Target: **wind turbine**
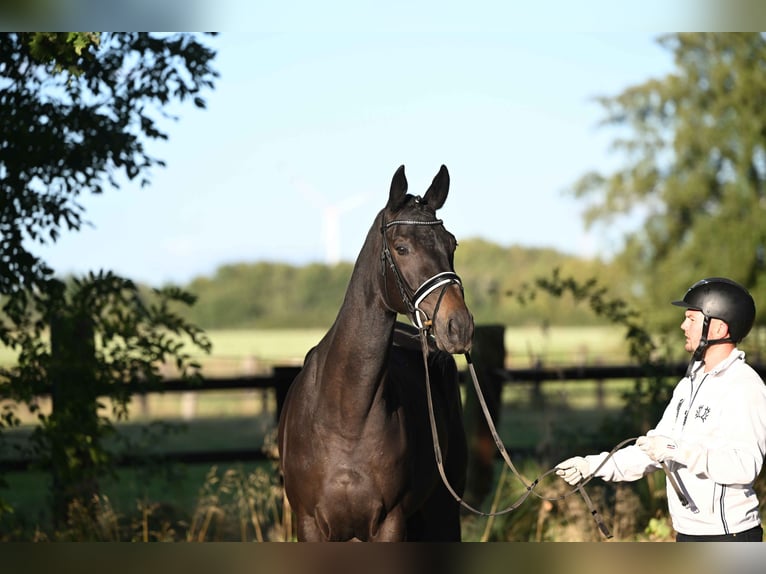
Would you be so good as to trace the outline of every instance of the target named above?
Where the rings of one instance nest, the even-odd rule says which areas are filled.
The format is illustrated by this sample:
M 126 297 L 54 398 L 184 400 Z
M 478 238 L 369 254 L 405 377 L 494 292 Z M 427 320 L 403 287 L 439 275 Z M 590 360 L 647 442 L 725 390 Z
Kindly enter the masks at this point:
M 344 198 L 332 204 L 322 195 L 304 181 L 294 178 L 294 184 L 303 197 L 321 212 L 321 232 L 320 236 L 324 246 L 325 256 L 325 262 L 329 265 L 334 265 L 340 262 L 341 256 L 341 245 L 340 222 L 342 216 L 361 206 L 369 199 L 370 193 L 359 193 Z

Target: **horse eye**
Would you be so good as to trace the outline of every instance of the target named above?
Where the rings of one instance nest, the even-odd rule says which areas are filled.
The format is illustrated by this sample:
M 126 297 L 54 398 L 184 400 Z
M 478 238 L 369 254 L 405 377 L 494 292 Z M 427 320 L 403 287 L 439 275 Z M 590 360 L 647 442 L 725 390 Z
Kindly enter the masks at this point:
M 401 245 L 395 247 L 396 252 L 400 255 L 407 255 L 409 252 L 409 248 L 405 246 Z

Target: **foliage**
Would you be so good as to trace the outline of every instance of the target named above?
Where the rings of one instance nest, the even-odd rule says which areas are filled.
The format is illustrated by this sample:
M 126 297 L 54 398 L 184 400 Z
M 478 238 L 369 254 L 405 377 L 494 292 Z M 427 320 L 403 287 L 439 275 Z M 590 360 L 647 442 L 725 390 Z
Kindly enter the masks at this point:
M 199 302 L 184 315 L 190 320 L 209 329 L 233 328 L 314 327 L 326 328 L 331 325 L 341 305 L 352 270 L 350 262 L 331 265 L 314 263 L 298 267 L 281 263 L 258 262 L 221 266 L 212 277 L 198 277 L 185 287 L 199 297 Z M 467 301 L 477 323 L 493 323 L 516 325 L 547 323 L 561 325 L 588 325 L 604 321 L 587 310 L 574 306 L 568 298 L 532 301 L 522 308 L 506 296 L 520 287 L 526 278 L 546 274 L 551 268 L 558 268 L 581 280 L 596 275 L 610 281 L 608 266 L 600 262 L 563 254 L 551 249 L 527 248 L 518 246 L 504 247 L 478 239 L 462 240 L 456 254 L 455 267 L 463 282 Z
M 53 415 L 39 415 L 40 426 L 35 430 L 33 448 L 54 471 L 53 497 L 66 506 L 85 484 L 84 494 L 95 492 L 97 478 L 112 469 L 112 456 L 101 444 L 112 430 L 110 421 L 99 413 L 97 396 L 110 397 L 117 419 L 127 417 L 127 403 L 135 386 L 158 382 L 158 365 L 171 360 L 183 376 L 197 377 L 196 367 L 184 345 L 189 344 L 206 351 L 211 347 L 202 332 L 178 314 L 178 307 L 192 304 L 195 297 L 175 287 L 157 291 L 148 300 L 131 281 L 103 271 L 73 281 L 69 289 L 33 251 L 35 245 L 56 241 L 62 231 L 77 231 L 86 221 L 77 197 L 84 193 L 101 193 L 108 188 L 117 188 L 122 177 L 148 184 L 151 169 L 164 163 L 148 153 L 146 142 L 167 139 L 164 126 L 173 104 L 191 99 L 197 107 L 204 108 L 203 90 L 211 88 L 217 74 L 210 65 L 216 53 L 192 34 L 156 35 L 146 33 L 11 33 L 3 34 L 0 43 L 0 225 L 0 297 L 4 316 L 0 324 L 0 343 L 18 352 L 18 365 L 0 371 L 3 396 L 35 408 L 34 396 L 55 384 Z M 0 428 L 18 423 L 11 404 L 0 419 Z M 55 325 L 50 345 L 45 339 L 48 328 Z
M 268 471 L 260 467 L 253 472 L 246 473 L 240 468 L 229 468 L 219 476 L 217 467 L 212 467 L 200 492 L 200 496 L 186 537 L 186 541 L 236 540 L 243 541 L 284 541 L 289 538 L 284 533 L 283 515 L 290 510 L 284 506 L 284 498 L 278 472 L 275 466 Z
M 613 420 L 608 420 L 600 432 L 600 442 L 615 443 L 635 434 L 643 434 L 658 421 L 670 396 L 671 386 L 665 377 L 660 376 L 661 368 L 667 361 L 666 353 L 656 344 L 656 340 L 646 328 L 646 321 L 641 319 L 642 314 L 622 298 L 610 296 L 608 288 L 599 284 L 595 277 L 582 282 L 570 277 L 563 277 L 559 269 L 554 269 L 550 276 L 538 277 L 513 295 L 522 303 L 537 298 L 540 292 L 559 298 L 568 293 L 576 303 L 585 302 L 593 313 L 624 329 L 630 357 L 644 369 L 645 376 L 635 381 L 633 389 L 623 395 L 625 405 L 620 416 Z
M 188 344 L 209 351 L 210 344 L 203 332 L 179 317 L 175 308 L 193 303 L 193 296 L 174 287 L 155 290 L 153 300 L 145 303 L 133 282 L 104 272 L 73 281 L 72 288 L 48 293 L 49 298 L 43 303 L 41 318 L 27 329 L 14 331 L 12 341 L 21 351 L 18 365 L 1 373 L 6 382 L 2 387 L 2 397 L 15 402 L 5 403 L 5 424 L 15 424 L 19 421 L 14 415 L 15 404 L 24 402 L 32 412 L 37 412 L 39 424 L 31 436 L 30 455 L 45 466 L 52 464 L 54 469 L 53 499 L 56 506 L 66 507 L 71 501 L 94 490 L 99 478 L 114 473 L 114 455 L 103 442 L 115 432 L 114 421 L 127 420 L 130 397 L 139 388 L 158 388 L 161 381 L 160 365 L 173 361 L 181 376 L 191 381 L 199 378 L 199 366 L 190 356 Z M 41 414 L 33 397 L 53 390 L 54 408 L 51 414 Z M 50 345 L 46 343 L 44 330 L 49 324 L 65 331 L 61 336 L 66 341 L 57 352 L 54 338 Z M 87 336 L 98 333 L 97 342 L 83 338 L 76 325 L 87 324 Z M 110 397 L 112 413 L 104 412 L 104 404 L 97 397 Z
M 330 266 L 319 264 L 311 264 L 304 267 L 297 267 L 285 264 L 261 262 L 262 263 L 227 265 L 219 268 L 213 278 L 197 278 L 186 288 L 200 298 L 200 304 L 188 312 L 188 318 L 207 328 L 279 327 L 297 327 L 330 326 L 342 302 L 345 290 L 351 274 L 351 265 L 346 263 Z
M 592 277 L 582 282 L 571 276 L 565 278 L 559 268 L 554 268 L 549 276 L 539 276 L 533 279 L 532 284 L 524 282 L 518 291 L 508 293 L 525 305 L 536 299 L 540 291 L 558 299 L 568 294 L 572 297 L 575 304 L 585 301 L 591 311 L 597 315 L 608 319 L 610 323 L 626 327 L 626 338 L 630 343 L 629 348 L 631 356 L 636 359 L 642 364 L 648 362 L 654 349 L 654 345 L 650 336 L 640 325 L 637 312 L 629 307 L 627 302 L 619 298 L 607 298 L 609 289 L 603 285 L 599 285 L 598 280 Z
M 21 40 L 29 47 L 29 54 L 40 63 L 53 63 L 57 72 L 65 70 L 71 74 L 78 75 L 83 73 L 81 61 L 89 61 L 93 59 L 94 53 L 88 49 L 92 46 L 97 48 L 100 43 L 101 33 L 95 32 L 36 32 L 32 33 L 20 33 Z
M 497 542 L 598 542 L 605 540 L 582 496 L 553 474 L 539 483 L 534 491 L 540 496 L 528 495 L 517 509 L 487 518 L 465 515 L 462 521 L 465 541 Z M 589 483 L 588 494 L 616 541 L 671 540 L 672 530 L 668 528 L 666 517 L 658 515 L 653 517 L 657 507 L 656 494 L 665 494 L 640 488 L 635 484 Z M 527 493 L 525 486 L 504 467 L 499 474 L 491 512 L 503 511 L 522 500 Z M 547 469 L 530 460 L 521 460 L 519 470 L 526 477 L 540 477 Z
M 559 299 L 568 294 L 575 303 L 585 303 L 591 312 L 606 319 L 612 324 L 623 327 L 631 358 L 644 369 L 645 375 L 634 382 L 633 389 L 623 394 L 624 405 L 619 417 L 606 419 L 594 437 L 573 437 L 570 429 L 558 429 L 561 436 L 557 443 L 569 447 L 584 448 L 583 439 L 598 448 L 607 448 L 622 441 L 627 437 L 643 434 L 658 421 L 669 398 L 672 386 L 667 379 L 659 374 L 665 358 L 641 319 L 641 314 L 620 297 L 610 296 L 608 288 L 599 284 L 595 278 L 579 281 L 572 277 L 563 276 L 558 268 L 549 275 L 537 277 L 530 283 L 526 283 L 512 296 L 522 304 L 535 300 L 543 294 Z M 547 536 L 554 540 L 582 539 L 583 533 L 597 541 L 599 534 L 593 524 L 586 528 L 582 523 L 591 517 L 581 502 L 567 499 L 554 503 L 538 502 L 535 523 L 535 540 L 543 540 Z M 600 505 L 608 503 L 610 509 L 605 518 L 622 530 L 619 537 L 624 539 L 636 536 L 637 518 L 641 512 L 656 510 L 654 490 L 650 488 L 649 495 L 640 496 L 639 486 L 622 486 L 599 490 Z M 519 528 L 530 534 L 533 526 L 514 516 L 501 526 L 517 537 Z M 550 519 L 558 511 L 572 521 L 570 530 L 566 521 Z
M 142 185 L 149 183 L 148 171 L 164 162 L 148 154 L 145 143 L 147 139 L 168 139 L 161 122 L 171 117 L 165 108 L 172 102 L 193 98 L 197 107 L 205 107 L 200 91 L 212 87 L 216 73 L 210 67 L 214 52 L 193 37 L 185 34 L 160 38 L 142 32 L 102 35 L 96 52 L 95 44 L 81 48 L 75 43 L 68 57 L 62 58 L 60 45 L 50 52 L 58 60 L 40 62 L 36 35 L 3 34 L 0 51 L 0 186 L 4 200 L 0 209 L 0 294 L 15 296 L 19 291 L 40 289 L 44 291 L 52 270 L 29 250 L 27 241 L 38 243 L 55 242 L 62 229 L 77 230 L 84 224 L 82 208 L 76 201 L 81 193 L 102 193 L 106 186 L 117 187 L 120 174 L 132 179 L 141 176 Z M 80 74 L 74 75 L 62 68 L 79 67 Z
M 548 248 L 527 248 L 519 246 L 502 247 L 477 239 L 461 241 L 455 257 L 455 267 L 464 284 L 467 301 L 478 323 L 495 323 L 509 325 L 531 324 L 588 325 L 600 322 L 593 314 L 572 304 L 572 300 L 565 296 L 541 302 L 531 300 L 520 308 L 510 295 L 522 288 L 529 278 L 548 275 L 553 268 L 582 281 L 597 275 L 609 281 L 608 266 L 600 261 L 564 254 Z
M 673 73 L 630 87 L 615 97 L 600 98 L 606 113 L 604 123 L 617 131 L 613 146 L 625 156 L 625 165 L 609 175 L 595 172 L 584 175 L 573 188 L 576 196 L 588 201 L 587 222 L 608 224 L 621 216 L 634 223 L 617 260 L 634 293 L 662 326 L 668 326 L 674 320 L 667 302 L 681 297 L 692 283 L 705 276 L 728 276 L 742 283 L 752 291 L 756 301 L 766 298 L 766 133 L 766 66 L 766 39 L 761 33 L 684 33 L 660 37 L 660 43 L 674 54 L 676 69 Z

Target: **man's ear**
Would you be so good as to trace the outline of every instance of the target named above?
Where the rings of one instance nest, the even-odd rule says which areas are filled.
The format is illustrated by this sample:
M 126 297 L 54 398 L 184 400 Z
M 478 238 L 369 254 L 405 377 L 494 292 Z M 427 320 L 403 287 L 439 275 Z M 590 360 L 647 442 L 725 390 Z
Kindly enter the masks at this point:
M 729 329 L 727 323 L 719 319 L 714 319 L 711 326 L 713 331 L 714 331 L 715 339 L 721 339 L 725 338 L 729 336 Z

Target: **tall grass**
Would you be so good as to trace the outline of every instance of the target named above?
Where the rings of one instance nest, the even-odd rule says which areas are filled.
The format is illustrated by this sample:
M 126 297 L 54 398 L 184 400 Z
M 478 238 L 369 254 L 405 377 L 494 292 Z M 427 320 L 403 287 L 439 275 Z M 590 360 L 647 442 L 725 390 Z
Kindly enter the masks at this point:
M 1 541 L 208 542 L 212 541 L 275 542 L 294 540 L 290 510 L 274 471 L 264 468 L 245 470 L 241 465 L 225 468 L 213 466 L 207 472 L 199 487 L 191 513 L 181 512 L 159 500 L 137 499 L 131 509 L 122 508 L 105 493 L 85 502 L 75 501 L 70 506 L 66 524 L 59 529 L 29 524 L 27 530 L 2 528 Z M 582 498 L 559 479 L 553 478 L 536 487 L 542 498 L 530 495 L 513 511 L 496 516 L 487 517 L 466 513 L 461 517 L 463 542 L 491 542 L 600 541 L 604 539 Z M 616 541 L 672 541 L 674 535 L 666 514 L 660 510 L 665 494 L 661 481 L 647 481 L 636 485 L 592 483 L 586 488 Z M 506 509 L 526 494 L 524 486 L 498 461 L 495 488 L 483 506 L 488 513 Z M 518 463 L 520 471 L 527 477 L 539 476 L 545 470 L 537 462 L 525 460 Z

